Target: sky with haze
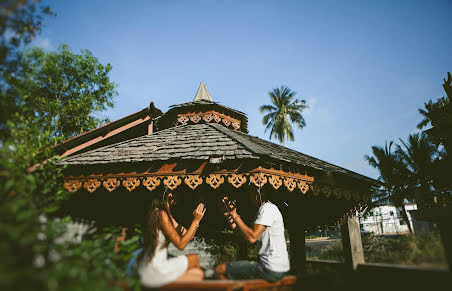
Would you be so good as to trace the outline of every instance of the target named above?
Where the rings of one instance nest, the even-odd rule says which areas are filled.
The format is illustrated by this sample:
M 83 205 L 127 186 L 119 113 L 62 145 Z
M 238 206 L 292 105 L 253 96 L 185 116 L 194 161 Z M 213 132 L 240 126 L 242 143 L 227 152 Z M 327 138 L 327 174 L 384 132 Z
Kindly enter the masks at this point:
M 258 106 L 271 103 L 267 92 L 278 86 L 285 85 L 297 92 L 297 98 L 306 100 L 311 109 L 304 112 L 307 126 L 301 130 L 295 128 L 295 141 L 285 144 L 290 148 L 374 178 L 379 174 L 366 163 L 363 155 L 370 154 L 372 145 L 384 145 L 386 140 L 406 139 L 410 134 L 418 131 L 416 127 L 422 118 L 418 111 L 428 99 L 437 99 L 445 94 L 442 87 L 443 80 L 452 69 L 452 1 L 444 0 L 420 1 L 222 1 L 119 1 L 78 0 L 74 1 L 46 1 L 57 15 L 46 20 L 42 33 L 33 43 L 49 51 L 66 42 L 75 53 L 87 48 L 104 64 L 109 63 L 114 67 L 110 78 L 119 85 L 115 108 L 103 113 L 113 121 L 145 108 L 152 100 L 157 108 L 167 112 L 169 105 L 191 101 L 201 81 L 205 82 L 214 101 L 248 114 L 249 134 L 268 140 L 269 133 L 264 133 Z

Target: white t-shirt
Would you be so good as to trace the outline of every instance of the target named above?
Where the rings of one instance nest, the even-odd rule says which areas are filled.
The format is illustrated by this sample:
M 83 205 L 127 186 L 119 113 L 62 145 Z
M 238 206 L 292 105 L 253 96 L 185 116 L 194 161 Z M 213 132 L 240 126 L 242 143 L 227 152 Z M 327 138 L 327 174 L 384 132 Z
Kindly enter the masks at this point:
M 254 223 L 266 226 L 265 230 L 258 239 L 259 255 L 261 263 L 269 270 L 277 272 L 287 272 L 290 268 L 290 264 L 287 249 L 285 238 L 283 217 L 282 217 L 281 213 L 276 205 L 270 202 L 267 202 L 259 208 L 256 219 Z

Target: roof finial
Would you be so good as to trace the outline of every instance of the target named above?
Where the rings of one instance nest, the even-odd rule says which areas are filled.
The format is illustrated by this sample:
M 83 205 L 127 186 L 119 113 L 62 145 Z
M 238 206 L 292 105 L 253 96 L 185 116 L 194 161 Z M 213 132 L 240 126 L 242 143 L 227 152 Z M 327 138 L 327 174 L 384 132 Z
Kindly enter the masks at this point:
M 206 87 L 204 82 L 201 82 L 193 102 L 200 101 L 209 101 L 213 102 L 213 100 L 209 92 Z

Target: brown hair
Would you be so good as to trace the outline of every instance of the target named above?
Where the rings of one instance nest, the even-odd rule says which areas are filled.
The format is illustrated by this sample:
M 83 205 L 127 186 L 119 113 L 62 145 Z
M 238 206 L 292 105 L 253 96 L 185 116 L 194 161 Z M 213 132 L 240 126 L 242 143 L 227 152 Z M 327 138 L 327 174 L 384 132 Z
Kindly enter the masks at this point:
M 170 218 L 171 214 L 168 204 L 168 195 L 162 199 L 154 198 L 151 203 L 148 209 L 146 216 L 145 228 L 144 233 L 144 242 L 142 251 L 137 259 L 138 267 L 142 262 L 147 254 L 146 263 L 151 261 L 155 253 L 157 247 L 158 239 L 158 232 L 161 228 L 161 215 L 164 210 Z M 169 243 L 165 236 L 166 241 L 165 245 L 166 247 Z

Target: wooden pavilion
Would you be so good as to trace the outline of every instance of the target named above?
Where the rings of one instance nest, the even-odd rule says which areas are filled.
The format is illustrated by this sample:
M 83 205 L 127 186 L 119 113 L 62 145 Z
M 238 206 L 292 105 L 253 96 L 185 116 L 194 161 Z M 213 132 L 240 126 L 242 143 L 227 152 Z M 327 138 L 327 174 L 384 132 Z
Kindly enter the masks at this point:
M 102 224 L 130 225 L 141 221 L 149 201 L 155 195 L 161 196 L 165 189 L 177 193 L 180 220 L 189 220 L 191 212 L 199 201 L 205 201 L 208 210 L 200 228 L 200 234 L 216 231 L 227 226 L 220 211 L 215 211 L 219 199 L 226 193 L 237 200 L 239 211 L 246 222 L 251 222 L 256 211 L 250 202 L 249 197 L 266 191 L 274 197 L 284 216 L 291 240 L 291 264 L 298 273 L 305 270 L 305 229 L 328 225 L 342 225 L 342 232 L 345 238 L 353 237 L 346 246 L 346 258 L 352 268 L 362 261 L 362 249 L 359 234 L 359 225 L 354 217 L 357 211 L 368 202 L 372 188 L 378 185 L 377 181 L 346 169 L 253 136 L 248 134 L 246 114 L 213 101 L 204 83 L 201 84 L 193 101 L 172 106 L 164 115 L 152 106 L 130 120 L 138 125 L 132 125 L 121 119 L 114 128 L 124 128 L 131 133 L 126 134 L 120 130 L 116 132 L 120 138 L 107 140 L 104 136 L 109 135 L 112 131 L 95 129 L 94 138 L 78 142 L 87 145 L 69 153 L 70 147 L 62 151 L 66 157 L 60 163 L 65 166 L 64 189 L 74 194 L 65 209 L 73 216 L 92 219 Z

